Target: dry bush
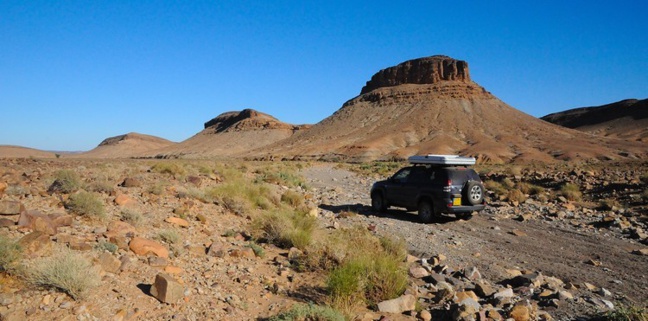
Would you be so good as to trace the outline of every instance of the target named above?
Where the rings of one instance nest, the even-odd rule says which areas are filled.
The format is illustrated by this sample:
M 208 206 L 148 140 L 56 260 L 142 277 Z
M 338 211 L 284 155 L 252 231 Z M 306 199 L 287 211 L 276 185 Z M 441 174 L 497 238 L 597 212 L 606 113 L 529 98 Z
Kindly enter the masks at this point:
M 87 189 L 92 192 L 103 193 L 108 194 L 115 191 L 115 187 L 109 182 L 106 180 L 98 180 L 88 184 Z
M 280 204 L 280 199 L 268 186 L 261 184 L 257 184 L 251 183 L 241 178 L 240 180 L 222 184 L 206 190 L 204 193 L 205 200 L 214 202 L 225 207 L 235 213 L 242 215 L 257 209 L 268 210 L 273 208 Z
M 617 209 L 621 207 L 621 205 L 617 199 L 611 198 L 608 198 L 601 200 L 599 203 L 600 208 L 604 210 L 610 210 Z
M 19 261 L 22 256 L 22 250 L 19 244 L 11 239 L 4 235 L 0 234 L 0 271 L 11 271 L 15 269 L 15 263 Z
M 49 257 L 39 258 L 29 263 L 23 270 L 27 281 L 33 285 L 45 287 L 52 287 L 60 290 L 66 293 L 76 300 L 84 298 L 88 291 L 100 283 L 100 279 L 99 274 L 90 261 L 80 254 L 65 248 L 61 248 L 53 256 Z
M 126 208 L 121 211 L 121 220 L 130 224 L 134 226 L 140 226 L 143 220 L 143 215 L 138 211 L 134 209 L 128 208 Z
M 84 191 L 79 192 L 70 196 L 68 200 L 65 204 L 65 207 L 74 213 L 85 216 L 101 218 L 105 218 L 105 211 L 103 201 L 99 197 L 92 193 Z
M 168 187 L 168 183 L 164 182 L 158 182 L 154 184 L 149 186 L 147 190 L 150 193 L 156 195 L 162 195 L 166 190 L 167 185 Z
M 317 223 L 315 218 L 303 213 L 289 210 L 285 211 L 278 210 L 263 213 L 253 219 L 253 225 L 259 239 L 263 239 L 282 248 L 296 247 L 303 250 L 311 243 L 314 231 Z
M 518 189 L 512 189 L 514 190 L 509 190 L 506 196 L 507 201 L 512 202 L 522 203 L 522 202 L 526 201 L 527 198 L 525 194 Z
M 484 183 L 485 188 L 488 190 L 493 192 L 498 196 L 506 195 L 507 193 L 507 189 L 500 183 L 496 181 L 492 180 L 489 180 Z
M 151 171 L 164 174 L 169 174 L 175 177 L 183 176 L 187 172 L 184 165 L 180 163 L 176 162 L 166 161 L 168 162 L 160 162 L 155 164 L 151 167 Z
M 352 311 L 357 306 L 374 305 L 382 301 L 400 296 L 404 291 L 407 285 L 408 279 L 405 267 L 404 258 L 407 253 L 403 242 L 377 238 L 364 230 L 358 229 L 344 232 L 339 232 L 336 238 L 346 244 L 346 249 L 337 249 L 344 253 L 340 259 L 340 263 L 330 273 L 327 279 L 327 289 L 329 293 L 332 306 L 346 312 Z M 327 255 L 339 255 L 342 253 L 330 253 Z M 337 246 L 343 244 L 338 242 Z
M 614 309 L 602 314 L 600 319 L 607 321 L 648 321 L 648 309 L 644 307 L 634 306 L 619 305 Z
M 178 244 L 180 242 L 181 238 L 179 233 L 174 229 L 165 229 L 160 231 L 159 231 L 155 237 L 154 238 L 172 245 L 174 244 Z
M 299 304 L 292 307 L 291 309 L 276 316 L 269 318 L 269 321 L 345 321 L 345 316 L 338 311 L 330 307 L 311 304 L 306 305 L 304 304 Z
M 507 177 L 503 179 L 501 183 L 507 190 L 513 189 L 515 187 L 515 183 L 509 178 Z
M 581 193 L 579 188 L 578 185 L 570 183 L 566 183 L 561 187 L 560 194 L 570 201 L 580 201 L 582 197 L 582 193 Z
M 54 182 L 50 185 L 49 190 L 51 192 L 72 193 L 80 189 L 82 185 L 78 175 L 75 171 L 69 170 L 58 170 L 54 175 Z
M 545 189 L 543 187 L 529 183 L 525 182 L 521 182 L 516 185 L 516 186 L 522 193 L 530 195 L 537 195 L 543 193 L 544 193 Z
M 299 193 L 295 192 L 291 190 L 287 190 L 281 197 L 281 202 L 282 202 L 289 205 L 290 206 L 295 209 L 301 209 L 304 205 L 305 201 L 303 195 Z

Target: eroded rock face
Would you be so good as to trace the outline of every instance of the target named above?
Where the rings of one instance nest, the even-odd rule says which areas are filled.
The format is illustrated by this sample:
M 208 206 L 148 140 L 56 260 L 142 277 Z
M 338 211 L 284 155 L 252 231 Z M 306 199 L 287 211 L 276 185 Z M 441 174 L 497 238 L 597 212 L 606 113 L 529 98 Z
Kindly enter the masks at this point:
M 467 62 L 440 55 L 433 56 L 406 61 L 396 66 L 384 69 L 373 75 L 371 79 L 361 90 L 361 95 L 378 88 L 395 86 L 403 84 L 432 84 L 444 81 L 456 81 L 469 82 L 471 81 Z
M 239 112 L 236 111 L 223 113 L 215 118 L 212 119 L 204 124 L 205 129 L 212 127 L 215 133 L 238 131 L 258 130 L 267 129 L 279 129 L 298 130 L 304 127 L 304 125 L 295 125 L 284 123 L 271 116 L 252 109 L 245 109 Z

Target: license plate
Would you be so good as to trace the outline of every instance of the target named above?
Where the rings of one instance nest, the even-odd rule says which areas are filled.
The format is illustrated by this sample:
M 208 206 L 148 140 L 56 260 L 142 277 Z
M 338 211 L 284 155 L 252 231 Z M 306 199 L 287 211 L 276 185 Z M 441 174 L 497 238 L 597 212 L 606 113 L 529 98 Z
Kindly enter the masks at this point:
M 461 206 L 461 198 L 454 198 L 453 201 L 453 206 Z

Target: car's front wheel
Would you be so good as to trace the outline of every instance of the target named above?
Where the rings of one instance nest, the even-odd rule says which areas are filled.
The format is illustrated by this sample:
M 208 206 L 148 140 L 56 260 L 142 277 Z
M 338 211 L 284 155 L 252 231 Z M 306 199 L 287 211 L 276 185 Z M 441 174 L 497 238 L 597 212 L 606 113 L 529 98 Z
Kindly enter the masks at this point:
M 376 192 L 371 195 L 371 202 L 373 211 L 382 212 L 386 211 L 388 206 L 387 205 L 383 196 L 381 192 Z
M 431 202 L 426 200 L 424 200 L 419 203 L 418 210 L 418 212 L 419 220 L 424 223 L 428 223 L 431 222 L 434 216 L 434 211 L 433 206 Z

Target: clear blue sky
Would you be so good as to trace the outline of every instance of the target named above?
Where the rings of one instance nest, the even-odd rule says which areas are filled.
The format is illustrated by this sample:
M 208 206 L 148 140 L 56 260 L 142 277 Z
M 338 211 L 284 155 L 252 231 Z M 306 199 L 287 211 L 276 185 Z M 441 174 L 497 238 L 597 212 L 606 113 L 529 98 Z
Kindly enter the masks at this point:
M 648 98 L 648 1 L 278 1 L 1 1 L 0 6 L 0 143 L 49 150 L 90 150 L 108 137 L 135 131 L 181 142 L 203 129 L 203 123 L 223 112 L 253 107 L 290 123 L 315 123 L 331 115 L 347 100 L 355 97 L 375 72 L 413 58 L 442 54 L 469 62 L 472 79 L 515 108 L 537 117 L 571 108 L 605 104 L 628 98 Z

